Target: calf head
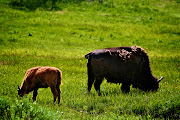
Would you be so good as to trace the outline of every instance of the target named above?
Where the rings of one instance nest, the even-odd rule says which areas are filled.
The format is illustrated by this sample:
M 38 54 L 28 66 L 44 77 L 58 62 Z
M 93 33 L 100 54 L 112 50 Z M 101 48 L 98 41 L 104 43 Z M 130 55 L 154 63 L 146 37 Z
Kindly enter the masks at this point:
M 18 95 L 21 97 L 23 97 L 24 93 L 22 89 L 18 86 Z

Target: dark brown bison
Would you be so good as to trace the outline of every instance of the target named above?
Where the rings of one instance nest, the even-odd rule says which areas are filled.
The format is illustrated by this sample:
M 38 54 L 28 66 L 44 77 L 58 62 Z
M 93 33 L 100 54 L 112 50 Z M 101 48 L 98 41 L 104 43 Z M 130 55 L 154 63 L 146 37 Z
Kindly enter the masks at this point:
M 45 88 L 50 87 L 54 97 L 54 102 L 53 100 L 54 104 L 56 100 L 56 97 L 58 97 L 58 105 L 60 102 L 60 97 L 61 92 L 59 87 L 61 84 L 61 82 L 62 74 L 60 70 L 54 67 L 34 67 L 30 69 L 26 72 L 26 73 L 21 86 L 20 89 L 18 86 L 18 95 L 22 97 L 26 94 L 27 94 L 32 91 L 34 91 L 33 94 L 33 101 L 37 100 L 36 99 L 38 88 Z
M 85 55 L 85 58 L 88 59 L 87 67 L 88 71 L 88 92 L 90 92 L 93 82 L 95 88 L 98 93 L 99 96 L 101 96 L 100 87 L 101 84 L 103 79 L 106 78 L 107 82 L 116 83 L 122 83 L 121 89 L 125 92 L 129 92 L 130 90 L 130 86 L 132 83 L 133 87 L 138 88 L 145 91 L 156 90 L 159 88 L 159 82 L 164 78 L 162 77 L 158 80 L 157 78 L 153 76 L 151 71 L 149 59 L 147 53 L 141 47 L 135 46 L 131 46 L 133 47 L 119 47 L 113 48 L 99 49 L 91 52 Z

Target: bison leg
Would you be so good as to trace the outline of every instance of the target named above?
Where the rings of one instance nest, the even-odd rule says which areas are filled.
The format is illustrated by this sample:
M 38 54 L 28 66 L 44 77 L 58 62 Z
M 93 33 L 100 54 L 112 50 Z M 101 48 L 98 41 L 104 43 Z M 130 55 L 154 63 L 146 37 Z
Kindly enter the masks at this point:
M 37 91 L 37 90 L 36 88 L 33 92 L 33 101 L 36 101 Z
M 94 82 L 94 78 L 90 77 L 88 77 L 88 92 L 90 92 L 92 87 L 92 85 Z
M 90 65 L 88 64 L 90 63 L 87 64 L 88 68 L 88 92 L 90 92 L 92 87 L 92 85 L 94 82 L 94 77 L 92 69 Z
M 126 93 L 128 93 L 130 90 L 130 84 L 128 83 L 122 83 L 121 90 Z
M 58 105 L 60 103 L 61 93 L 61 89 L 60 91 L 59 84 L 56 88 L 58 99 Z
M 100 88 L 101 82 L 102 84 L 102 80 L 103 79 L 99 78 L 95 81 L 94 86 L 95 88 L 98 93 L 99 96 L 101 96 Z

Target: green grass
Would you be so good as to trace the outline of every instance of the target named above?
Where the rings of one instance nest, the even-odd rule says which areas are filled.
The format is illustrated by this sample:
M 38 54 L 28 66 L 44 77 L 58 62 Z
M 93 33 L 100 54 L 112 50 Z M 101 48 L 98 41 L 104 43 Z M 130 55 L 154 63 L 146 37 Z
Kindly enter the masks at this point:
M 179 119 L 180 109 L 180 56 L 180 5 L 178 0 L 150 0 L 146 1 L 136 0 L 128 1 L 130 0 L 107 0 L 101 4 L 96 1 L 92 2 L 68 2 L 63 1 L 56 4 L 58 10 L 49 11 L 43 8 L 38 8 L 34 11 L 26 9 L 21 9 L 17 7 L 13 8 L 9 5 L 9 1 L 5 1 L 1 0 L 0 5 L 0 83 L 0 102 L 1 112 L 0 119 L 52 119 L 79 119 L 160 119 L 164 118 L 171 119 Z M 105 79 L 101 86 L 102 97 L 99 97 L 93 86 L 91 93 L 87 95 L 87 70 L 86 65 L 87 61 L 83 56 L 92 50 L 110 47 L 127 46 L 131 46 L 135 44 L 145 49 L 148 53 L 150 60 L 153 73 L 156 77 L 164 76 L 164 80 L 160 83 L 160 87 L 156 93 L 151 92 L 147 93 L 131 87 L 130 93 L 126 94 L 122 93 L 120 84 L 108 84 Z M 32 102 L 32 92 L 22 98 L 18 97 L 17 92 L 17 87 L 21 85 L 25 72 L 30 68 L 35 66 L 52 66 L 61 69 L 63 76 L 61 89 L 62 91 L 62 99 L 60 105 L 53 105 L 53 96 L 49 88 L 45 89 L 40 89 L 35 103 Z

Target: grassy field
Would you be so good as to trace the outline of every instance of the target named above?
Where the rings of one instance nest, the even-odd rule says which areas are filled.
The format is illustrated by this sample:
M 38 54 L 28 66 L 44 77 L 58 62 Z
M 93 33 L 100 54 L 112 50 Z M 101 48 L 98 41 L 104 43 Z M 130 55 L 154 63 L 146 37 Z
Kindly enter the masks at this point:
M 107 0 L 102 3 L 96 1 L 92 2 L 82 1 L 71 2 L 64 1 L 56 3 L 56 9 L 51 11 L 42 7 L 32 10 L 25 7 L 12 7 L 9 1 L 0 0 L 0 119 L 107 119 L 105 120 L 118 119 L 180 119 L 180 28 L 180 0 Z M 160 85 L 160 87 L 156 93 L 150 92 L 147 93 L 131 87 L 130 93 L 126 94 L 122 93 L 121 89 L 121 85 L 109 84 L 104 80 L 101 86 L 102 97 L 99 97 L 93 86 L 91 93 L 87 95 L 87 70 L 86 66 L 87 60 L 83 56 L 92 50 L 110 47 L 127 46 L 131 46 L 136 45 L 140 46 L 146 50 L 149 56 L 153 73 L 156 77 L 165 76 Z M 32 98 L 32 93 L 26 95 L 22 98 L 18 97 L 17 89 L 21 84 L 26 71 L 30 68 L 37 66 L 51 66 L 59 68 L 63 74 L 61 90 L 62 90 L 62 99 L 60 105 L 53 105 L 53 96 L 49 88 L 45 89 L 40 89 L 37 97 L 37 101 L 33 103 Z

